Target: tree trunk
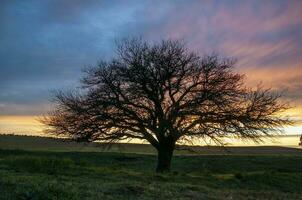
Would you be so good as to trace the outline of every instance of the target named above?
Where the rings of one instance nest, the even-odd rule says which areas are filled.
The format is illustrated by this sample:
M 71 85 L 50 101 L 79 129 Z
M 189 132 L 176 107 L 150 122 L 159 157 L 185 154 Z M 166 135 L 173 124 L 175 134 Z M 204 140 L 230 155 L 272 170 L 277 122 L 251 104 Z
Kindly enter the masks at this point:
M 157 173 L 161 173 L 170 172 L 171 166 L 171 161 L 173 154 L 174 149 L 174 145 L 168 144 L 170 145 L 166 144 L 165 145 L 161 145 L 157 150 L 158 150 L 158 159 L 156 171 Z

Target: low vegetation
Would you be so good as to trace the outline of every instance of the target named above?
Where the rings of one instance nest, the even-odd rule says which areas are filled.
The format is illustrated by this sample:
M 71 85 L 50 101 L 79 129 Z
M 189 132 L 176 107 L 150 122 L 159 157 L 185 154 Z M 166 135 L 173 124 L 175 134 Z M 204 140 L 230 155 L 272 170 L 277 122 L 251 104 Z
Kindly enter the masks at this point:
M 199 155 L 177 155 L 172 160 L 173 170 L 166 174 L 157 174 L 153 172 L 156 159 L 156 154 L 141 154 L 117 152 L 77 152 L 75 147 L 73 151 L 51 151 L 33 149 L 23 150 L 19 141 L 19 150 L 5 149 L 0 150 L 0 200 L 19 199 L 58 199 L 62 200 L 91 199 L 218 199 L 301 199 L 302 177 L 302 156 L 297 149 L 296 154 L 273 154 L 273 151 L 268 154 L 258 154 L 255 147 L 255 154 Z

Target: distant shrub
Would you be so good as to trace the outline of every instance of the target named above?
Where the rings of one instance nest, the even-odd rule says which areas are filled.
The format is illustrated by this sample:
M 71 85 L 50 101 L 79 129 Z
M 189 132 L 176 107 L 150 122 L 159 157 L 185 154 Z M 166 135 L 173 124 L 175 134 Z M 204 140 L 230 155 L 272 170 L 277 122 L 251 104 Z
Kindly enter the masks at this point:
M 178 171 L 173 171 L 172 174 L 176 176 L 180 174 L 179 173 Z
M 239 180 L 243 180 L 244 178 L 243 174 L 239 172 L 238 172 L 234 174 L 234 177 Z

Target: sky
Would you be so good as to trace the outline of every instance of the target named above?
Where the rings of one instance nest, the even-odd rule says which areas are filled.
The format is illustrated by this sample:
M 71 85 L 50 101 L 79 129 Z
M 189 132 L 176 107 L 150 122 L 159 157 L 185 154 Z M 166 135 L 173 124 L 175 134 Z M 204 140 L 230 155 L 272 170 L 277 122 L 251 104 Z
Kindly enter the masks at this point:
M 237 58 L 236 71 L 246 74 L 246 81 L 249 86 L 253 87 L 260 83 L 265 86 L 284 92 L 286 100 L 290 101 L 293 108 L 286 113 L 298 122 L 294 127 L 286 128 L 286 134 L 302 134 L 302 128 L 302 69 L 302 0 L 198 0 L 169 1 L 153 0 L 121 1 L 107 0 L 0 0 L 0 132 L 28 132 L 40 130 L 36 120 L 37 115 L 46 114 L 51 108 L 51 91 L 58 89 L 73 88 L 77 86 L 84 67 L 95 65 L 101 59 L 111 59 L 115 53 L 114 47 L 116 40 L 129 37 L 141 37 L 147 41 L 154 42 L 164 39 L 179 39 L 185 41 L 189 49 L 197 52 L 201 55 L 217 52 L 222 57 Z

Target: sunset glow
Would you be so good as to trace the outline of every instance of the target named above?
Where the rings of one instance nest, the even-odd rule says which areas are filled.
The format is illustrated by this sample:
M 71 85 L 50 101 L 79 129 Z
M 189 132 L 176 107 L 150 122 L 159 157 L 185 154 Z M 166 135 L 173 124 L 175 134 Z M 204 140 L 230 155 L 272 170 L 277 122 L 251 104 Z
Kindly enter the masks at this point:
M 38 121 L 38 117 L 36 116 L 0 116 L 0 131 L 1 133 L 10 134 L 32 135 L 43 135 L 42 131 L 43 127 L 43 125 Z

